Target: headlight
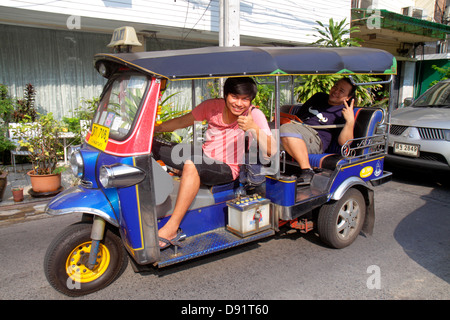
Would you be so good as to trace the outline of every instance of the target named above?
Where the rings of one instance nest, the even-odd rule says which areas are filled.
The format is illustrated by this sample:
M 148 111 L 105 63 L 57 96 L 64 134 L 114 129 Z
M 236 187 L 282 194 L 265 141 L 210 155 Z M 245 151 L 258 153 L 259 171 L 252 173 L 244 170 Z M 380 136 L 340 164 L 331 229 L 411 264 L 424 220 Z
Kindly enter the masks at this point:
M 70 159 L 70 164 L 73 174 L 78 178 L 82 178 L 84 174 L 84 164 L 83 159 L 80 152 L 78 151 L 74 151 L 71 156 Z
M 140 183 L 145 177 L 145 172 L 139 168 L 131 166 L 119 164 L 113 165 L 105 165 L 100 168 L 99 177 L 100 182 L 104 188 L 121 188 L 131 186 Z
M 444 130 L 445 138 L 447 141 L 450 141 L 450 130 L 446 129 L 448 130 Z

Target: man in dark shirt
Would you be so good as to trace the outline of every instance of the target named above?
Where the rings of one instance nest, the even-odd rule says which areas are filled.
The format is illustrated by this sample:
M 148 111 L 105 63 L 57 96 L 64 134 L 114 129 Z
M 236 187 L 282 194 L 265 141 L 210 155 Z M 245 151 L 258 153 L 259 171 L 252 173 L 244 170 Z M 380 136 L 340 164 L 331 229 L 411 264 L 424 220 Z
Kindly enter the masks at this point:
M 336 82 L 328 94 L 322 93 L 318 93 L 305 102 L 297 113 L 297 117 L 306 125 L 299 123 L 290 123 L 282 125 L 280 129 L 280 133 L 281 141 L 285 150 L 298 162 L 302 170 L 298 179 L 300 183 L 309 183 L 313 176 L 314 172 L 311 167 L 308 156 L 309 153 L 318 154 L 323 153 L 328 147 L 333 139 L 333 130 L 327 127 L 317 129 L 317 126 L 323 126 L 341 124 L 343 125 L 336 142 L 342 146 L 348 139 L 353 139 L 354 119 L 353 107 L 354 99 L 353 99 L 356 88 L 347 77 Z M 316 129 L 309 127 L 313 125 Z M 351 100 L 350 105 L 347 102 Z

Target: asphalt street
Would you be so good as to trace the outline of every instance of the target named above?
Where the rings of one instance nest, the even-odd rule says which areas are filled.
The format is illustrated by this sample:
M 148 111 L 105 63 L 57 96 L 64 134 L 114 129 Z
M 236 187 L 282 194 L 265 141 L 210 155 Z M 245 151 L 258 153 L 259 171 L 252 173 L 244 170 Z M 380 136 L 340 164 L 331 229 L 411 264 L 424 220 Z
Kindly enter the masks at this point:
M 77 299 L 81 300 L 114 299 L 163 300 L 257 300 L 319 300 L 408 300 L 413 299 L 436 300 L 450 300 L 450 187 L 437 181 L 428 175 L 423 179 L 414 178 L 412 173 L 395 176 L 393 181 L 378 187 L 375 194 L 376 218 L 375 230 L 372 236 L 359 236 L 351 246 L 340 250 L 331 249 L 323 245 L 314 233 L 303 234 L 295 232 L 282 233 L 268 239 L 164 269 L 138 274 L 134 273 L 130 265 L 120 277 L 104 290 Z M 73 300 L 55 291 L 48 283 L 43 272 L 43 261 L 46 249 L 56 234 L 66 226 L 79 220 L 79 216 L 48 217 L 42 213 L 16 221 L 0 223 L 0 299 L 18 299 Z

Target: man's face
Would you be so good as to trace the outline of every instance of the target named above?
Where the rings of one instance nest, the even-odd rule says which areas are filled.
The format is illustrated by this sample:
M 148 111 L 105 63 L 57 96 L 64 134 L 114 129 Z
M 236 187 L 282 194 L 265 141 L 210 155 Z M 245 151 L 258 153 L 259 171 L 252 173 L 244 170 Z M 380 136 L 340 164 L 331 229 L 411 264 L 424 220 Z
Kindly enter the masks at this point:
M 226 105 L 228 109 L 233 115 L 238 116 L 239 116 L 249 108 L 251 104 L 251 99 L 250 97 L 246 95 L 234 94 L 231 93 L 227 95 L 225 99 Z
M 330 90 L 328 103 L 331 105 L 340 105 L 342 104 L 349 99 L 350 99 L 350 94 L 352 87 L 349 83 L 343 80 L 339 80 Z

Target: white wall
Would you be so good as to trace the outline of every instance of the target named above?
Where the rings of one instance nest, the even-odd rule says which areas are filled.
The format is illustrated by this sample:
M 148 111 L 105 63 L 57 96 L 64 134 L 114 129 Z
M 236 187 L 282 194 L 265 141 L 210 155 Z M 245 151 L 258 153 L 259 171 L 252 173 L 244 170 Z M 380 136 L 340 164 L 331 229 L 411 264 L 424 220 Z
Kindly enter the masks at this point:
M 191 29 L 197 29 L 196 37 L 207 35 L 218 42 L 219 22 L 219 0 L 61 0 L 57 1 L 45 0 L 0 0 L 0 42 L 9 44 L 0 48 L 0 82 L 9 85 L 12 94 L 22 98 L 22 91 L 25 84 L 31 82 L 37 89 L 36 104 L 42 111 L 53 112 L 56 117 L 71 116 L 70 112 L 80 105 L 80 98 L 89 99 L 99 94 L 101 86 L 105 81 L 95 71 L 92 66 L 92 56 L 97 52 L 107 51 L 106 45 L 110 38 L 109 32 L 112 20 L 117 24 L 136 23 L 145 29 L 152 30 L 154 26 L 162 26 L 171 31 L 173 46 L 180 45 L 182 39 L 195 43 L 203 39 L 193 39 Z M 312 37 L 317 19 L 327 25 L 331 16 L 336 22 L 346 18 L 350 24 L 351 0 L 240 0 L 240 30 L 242 42 L 263 45 L 278 41 L 291 42 L 296 45 L 311 43 L 318 39 Z M 81 16 L 81 30 L 69 30 L 65 23 L 70 16 Z M 165 36 L 162 31 L 157 35 L 164 40 Z M 158 39 L 148 38 L 147 41 L 158 42 Z M 93 22 L 97 23 L 97 29 L 93 29 Z
M 317 27 L 316 19 L 327 25 L 330 17 L 336 22 L 346 18 L 348 23 L 350 23 L 350 13 L 351 1 L 347 0 L 321 1 L 295 0 L 281 0 L 275 1 L 263 0 L 257 1 L 241 1 L 241 34 L 256 37 L 262 37 L 307 43 L 313 42 L 318 40 L 311 36 L 315 32 L 312 27 Z
M 188 34 L 190 29 L 195 29 L 204 33 L 219 32 L 219 0 L 99 0 L 63 0 L 57 1 L 35 0 L 3 0 L 0 5 L 35 11 L 71 16 L 79 16 L 89 18 L 104 19 L 145 24 L 150 25 L 177 28 L 181 37 Z M 337 21 L 347 18 L 347 22 L 350 22 L 351 0 L 320 0 L 316 1 L 304 0 L 241 0 L 240 4 L 241 20 L 241 36 L 270 39 L 274 42 L 280 40 L 307 43 L 316 40 L 310 36 L 313 32 L 312 28 L 317 25 L 314 21 L 319 20 L 327 24 L 330 17 Z
M 394 0 L 396 1 L 388 0 L 378 0 L 378 5 L 376 5 L 376 0 L 373 1 L 375 7 L 379 9 L 384 9 L 393 12 L 401 14 L 402 10 L 401 9 L 405 7 L 414 6 L 415 4 L 415 0 Z

